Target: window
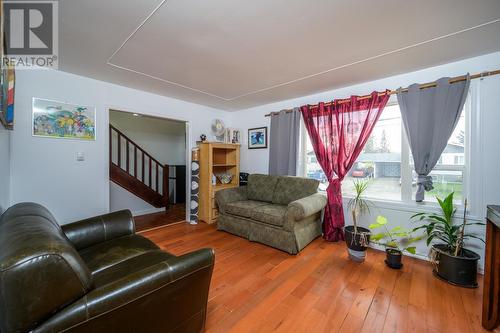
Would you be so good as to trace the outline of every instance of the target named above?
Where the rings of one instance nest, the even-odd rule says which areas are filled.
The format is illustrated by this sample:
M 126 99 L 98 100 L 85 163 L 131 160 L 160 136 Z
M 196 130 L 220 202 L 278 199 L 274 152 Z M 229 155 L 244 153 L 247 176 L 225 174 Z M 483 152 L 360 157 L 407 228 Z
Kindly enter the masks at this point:
M 370 183 L 366 191 L 366 197 L 374 199 L 410 202 L 414 200 L 416 189 L 417 176 L 413 169 L 413 161 L 402 123 L 400 110 L 398 104 L 391 104 L 385 108 L 362 152 L 353 166 L 344 179 L 342 186 L 343 195 L 349 197 L 354 195 L 354 189 L 353 182 L 358 179 L 368 179 Z M 469 107 L 467 102 L 456 128 L 450 138 L 447 145 L 434 169 L 430 174 L 433 178 L 434 190 L 426 193 L 426 202 L 436 202 L 435 196 L 442 197 L 452 191 L 456 192 L 454 198 L 459 205 L 463 199 L 465 170 L 466 166 L 466 144 L 467 134 L 466 120 Z M 320 190 L 325 190 L 328 185 L 326 178 L 317 162 L 311 143 L 307 135 L 305 147 L 306 155 L 305 172 L 307 176 L 320 180 Z

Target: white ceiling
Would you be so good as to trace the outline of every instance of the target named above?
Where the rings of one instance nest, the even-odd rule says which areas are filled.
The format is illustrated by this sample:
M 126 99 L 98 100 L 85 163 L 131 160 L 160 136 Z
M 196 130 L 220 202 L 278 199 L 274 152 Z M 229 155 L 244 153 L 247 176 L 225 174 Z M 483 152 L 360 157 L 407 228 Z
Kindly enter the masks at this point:
M 391 0 L 256 0 L 249 1 L 223 0 L 65 0 L 60 2 L 60 69 L 66 71 L 226 110 L 235 110 L 285 99 L 292 98 L 432 66 L 500 50 L 500 0 L 425 0 L 413 1 Z

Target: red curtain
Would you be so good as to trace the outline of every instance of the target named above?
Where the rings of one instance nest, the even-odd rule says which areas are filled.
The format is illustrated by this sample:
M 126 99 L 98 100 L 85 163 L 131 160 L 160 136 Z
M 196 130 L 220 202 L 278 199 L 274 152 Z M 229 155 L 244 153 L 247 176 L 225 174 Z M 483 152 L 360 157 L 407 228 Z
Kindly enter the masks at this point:
M 327 190 L 328 203 L 325 209 L 323 228 L 323 237 L 329 241 L 338 241 L 344 239 L 343 229 L 344 221 L 342 202 L 341 182 L 358 157 L 366 143 L 389 98 L 389 90 L 383 93 L 373 92 L 369 98 L 354 96 L 347 100 L 335 100 L 330 104 L 321 103 L 317 106 L 306 105 L 301 107 L 301 112 L 318 161 L 326 176 L 329 183 Z

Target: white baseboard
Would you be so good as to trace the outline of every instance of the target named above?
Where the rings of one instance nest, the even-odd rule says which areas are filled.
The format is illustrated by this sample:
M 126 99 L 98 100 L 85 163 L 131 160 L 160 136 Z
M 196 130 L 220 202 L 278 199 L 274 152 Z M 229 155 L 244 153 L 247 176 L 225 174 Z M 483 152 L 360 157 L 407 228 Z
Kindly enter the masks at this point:
M 132 211 L 132 215 L 135 217 L 143 215 L 152 214 L 161 212 L 165 211 L 165 208 L 152 208 L 154 209 L 150 209 L 138 211 Z

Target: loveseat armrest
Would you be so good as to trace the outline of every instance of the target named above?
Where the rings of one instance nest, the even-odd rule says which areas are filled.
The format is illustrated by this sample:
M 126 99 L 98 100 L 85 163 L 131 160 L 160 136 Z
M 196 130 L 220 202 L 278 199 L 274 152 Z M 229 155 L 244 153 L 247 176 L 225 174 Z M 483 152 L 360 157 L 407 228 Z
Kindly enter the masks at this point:
M 133 234 L 135 233 L 135 224 L 130 210 L 123 210 L 114 212 L 90 218 L 62 226 L 63 231 L 74 246 L 78 250 L 86 248 L 96 244 L 120 237 Z
M 293 218 L 293 220 L 298 221 L 302 220 L 307 217 L 319 212 L 324 209 L 327 203 L 327 199 L 325 195 L 320 193 L 316 193 L 314 194 L 292 202 L 288 205 L 288 216 Z
M 225 213 L 225 205 L 232 202 L 239 201 L 248 200 L 247 193 L 247 186 L 242 187 L 238 187 L 220 190 L 215 193 L 215 199 L 218 205 L 220 213 Z
M 37 328 L 34 332 L 52 332 L 72 329 L 76 331 L 109 332 L 202 332 L 205 321 L 209 289 L 214 263 L 214 254 L 212 249 L 202 249 L 179 257 L 173 257 L 141 270 L 131 273 L 103 286 L 93 290 L 84 297 L 63 309 Z

